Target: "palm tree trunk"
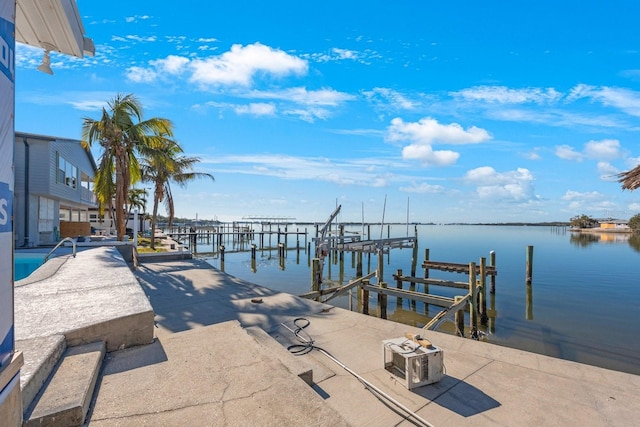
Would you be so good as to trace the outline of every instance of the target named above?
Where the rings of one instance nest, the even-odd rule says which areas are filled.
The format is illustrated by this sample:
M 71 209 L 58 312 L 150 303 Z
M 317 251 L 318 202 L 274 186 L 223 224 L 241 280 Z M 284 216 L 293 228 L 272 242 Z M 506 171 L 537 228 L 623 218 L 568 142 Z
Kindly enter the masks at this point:
M 154 192 L 154 202 L 152 219 L 151 224 L 151 249 L 155 251 L 155 236 L 157 217 L 158 205 L 159 201 L 157 197 Z

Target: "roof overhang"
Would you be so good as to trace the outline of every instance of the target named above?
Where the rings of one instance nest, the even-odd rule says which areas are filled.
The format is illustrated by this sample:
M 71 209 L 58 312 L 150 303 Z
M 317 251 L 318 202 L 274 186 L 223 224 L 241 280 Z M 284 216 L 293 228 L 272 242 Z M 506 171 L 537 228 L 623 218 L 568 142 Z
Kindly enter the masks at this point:
M 93 56 L 95 52 L 95 47 L 92 40 L 84 36 L 84 29 L 75 0 L 16 0 L 15 35 L 15 41 L 29 45 L 42 48 L 46 51 L 58 52 L 80 58 L 86 55 Z

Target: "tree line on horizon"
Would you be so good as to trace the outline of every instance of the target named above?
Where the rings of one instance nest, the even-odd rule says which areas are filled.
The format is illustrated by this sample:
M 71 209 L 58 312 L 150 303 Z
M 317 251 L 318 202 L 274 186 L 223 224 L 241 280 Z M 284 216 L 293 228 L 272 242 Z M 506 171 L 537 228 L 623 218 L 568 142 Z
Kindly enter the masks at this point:
M 174 138 L 173 124 L 169 119 L 156 117 L 144 120 L 142 104 L 133 94 L 117 94 L 102 110 L 100 118 L 96 119 L 88 117 L 83 118 L 82 131 L 82 146 L 87 149 L 97 142 L 102 149 L 94 182 L 94 188 L 101 216 L 107 210 L 114 213 L 117 239 L 122 241 L 126 232 L 126 221 L 133 208 L 146 205 L 146 190 L 132 187 L 139 182 L 151 184 L 153 192 L 153 211 L 151 219 L 151 247 L 155 248 L 154 238 L 159 204 L 164 203 L 169 224 L 173 221 L 175 213 L 171 187 L 172 182 L 182 187 L 196 178 L 214 178 L 212 174 L 193 171 L 193 167 L 201 160 L 197 157 L 186 156 L 182 147 Z

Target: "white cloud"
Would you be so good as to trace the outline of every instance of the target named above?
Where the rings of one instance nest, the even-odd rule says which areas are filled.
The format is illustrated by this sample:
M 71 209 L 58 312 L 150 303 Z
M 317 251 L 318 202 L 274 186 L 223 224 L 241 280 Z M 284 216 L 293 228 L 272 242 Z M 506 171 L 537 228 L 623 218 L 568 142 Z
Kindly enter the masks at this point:
M 190 66 L 192 70 L 191 81 L 204 85 L 232 85 L 249 86 L 257 73 L 264 73 L 280 77 L 292 74 L 302 75 L 306 73 L 308 69 L 307 61 L 291 55 L 285 52 L 259 43 L 244 46 L 237 44 L 232 46 L 230 51 L 226 52 L 221 55 L 204 59 L 192 59 Z
M 584 84 L 579 84 L 572 89 L 568 99 L 571 100 L 583 98 L 588 98 L 600 102 L 604 105 L 616 108 L 628 114 L 636 117 L 640 117 L 640 92 L 635 91 L 623 88 L 607 87 L 597 87 Z
M 586 143 L 584 152 L 586 156 L 594 159 L 605 160 L 613 160 L 618 158 L 621 156 L 620 149 L 620 143 L 618 140 L 610 139 L 605 139 L 607 140 L 595 141 L 593 140 Z
M 537 199 L 533 187 L 534 177 L 528 169 L 523 168 L 519 168 L 514 171 L 509 171 L 502 173 L 497 172 L 493 167 L 486 166 L 470 170 L 465 174 L 464 179 L 467 182 L 477 186 L 476 190 L 479 197 L 483 199 L 488 199 L 504 201 L 520 201 L 533 199 Z
M 409 145 L 405 146 L 402 151 L 403 158 L 419 160 L 425 165 L 431 165 L 444 166 L 454 164 L 461 154 L 448 150 L 436 151 L 432 149 L 432 144 L 473 144 L 483 142 L 492 138 L 486 130 L 473 126 L 465 130 L 458 124 L 454 123 L 447 125 L 440 124 L 434 119 L 428 117 L 412 123 L 405 123 L 401 118 L 394 118 L 387 130 L 387 140 L 396 142 L 409 141 Z
M 597 163 L 597 169 L 601 180 L 606 181 L 617 181 L 617 175 L 621 171 L 609 163 L 601 161 Z
M 438 143 L 443 144 L 471 144 L 480 143 L 492 139 L 491 135 L 484 129 L 472 126 L 466 130 L 460 125 L 456 123 L 452 123 L 448 125 L 439 124 L 437 120 L 427 117 L 416 122 L 410 123 L 406 123 L 400 118 L 394 118 L 391 123 L 388 129 L 388 139 L 391 141 L 411 141 L 420 145 L 429 145 Z
M 562 97 L 561 93 L 552 88 L 543 89 L 536 88 L 513 89 L 503 86 L 479 86 L 450 93 L 454 98 L 462 98 L 469 101 L 482 101 L 490 103 L 509 104 L 535 103 L 537 104 L 550 103 L 556 101 Z
M 567 160 L 578 161 L 583 161 L 583 154 L 574 150 L 572 146 L 566 145 L 560 145 L 555 147 L 555 155 L 560 158 Z
M 172 75 L 180 74 L 185 71 L 186 68 L 189 63 L 189 59 L 184 57 L 173 55 L 168 55 L 165 59 L 161 59 L 150 61 L 149 62 L 150 65 L 154 66 L 159 73 L 164 73 Z
M 456 152 L 448 150 L 438 150 L 434 151 L 430 145 L 411 144 L 402 149 L 402 158 L 408 160 L 418 160 L 426 166 L 446 166 L 454 164 L 460 156 L 460 154 Z
M 132 41 L 139 42 L 154 42 L 158 39 L 157 38 L 156 36 L 146 36 L 130 35 L 126 35 L 125 38 Z
M 596 191 L 590 192 L 579 192 L 571 190 L 568 190 L 562 198 L 562 200 L 569 201 L 595 200 L 603 198 L 603 194 Z
M 640 203 L 632 203 L 628 205 L 628 210 L 634 212 L 640 212 Z
M 134 66 L 127 69 L 126 72 L 126 76 L 130 81 L 138 83 L 147 83 L 155 81 L 158 76 L 157 72 L 151 69 Z
M 235 107 L 235 112 L 239 114 L 246 114 L 258 116 L 271 116 L 275 115 L 276 109 L 275 105 L 266 103 L 251 103 L 247 105 L 240 105 Z
M 439 193 L 445 190 L 443 186 L 429 184 L 424 182 L 419 184 L 415 184 L 408 186 L 400 187 L 399 190 L 404 192 L 415 193 Z
M 412 110 L 419 106 L 417 102 L 412 101 L 402 94 L 392 89 L 376 87 L 370 91 L 364 91 L 363 94 L 369 102 L 376 104 L 378 107 L 383 106 L 388 106 L 396 110 Z

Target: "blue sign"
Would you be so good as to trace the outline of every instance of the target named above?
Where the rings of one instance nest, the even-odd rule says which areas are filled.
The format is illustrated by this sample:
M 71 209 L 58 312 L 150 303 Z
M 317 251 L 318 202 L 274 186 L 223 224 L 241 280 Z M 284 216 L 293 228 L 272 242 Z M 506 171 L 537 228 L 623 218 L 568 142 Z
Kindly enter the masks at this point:
M 11 82 L 14 82 L 15 70 L 15 45 L 14 41 L 15 25 L 7 20 L 0 18 L 0 72 L 6 76 Z
M 12 215 L 13 209 L 12 205 L 13 201 L 13 193 L 9 188 L 8 184 L 4 182 L 0 182 L 0 233 L 8 232 L 12 232 Z

